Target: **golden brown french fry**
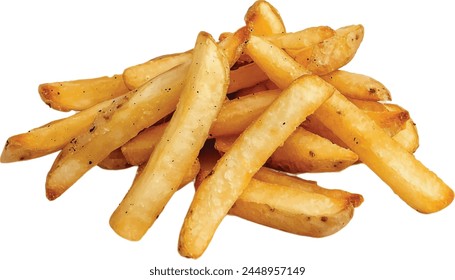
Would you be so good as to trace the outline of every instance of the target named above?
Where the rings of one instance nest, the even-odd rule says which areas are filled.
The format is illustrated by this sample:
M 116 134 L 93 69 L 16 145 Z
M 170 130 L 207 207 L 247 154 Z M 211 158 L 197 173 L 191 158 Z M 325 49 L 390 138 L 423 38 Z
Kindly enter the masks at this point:
M 336 35 L 329 38 L 322 42 L 304 49 L 296 55 L 295 60 L 301 64 L 307 69 L 313 73 L 319 75 L 324 75 L 337 70 L 351 61 L 360 45 L 362 41 L 364 33 L 364 29 L 362 25 L 353 25 L 340 28 L 336 30 Z
M 334 88 L 315 76 L 304 76 L 293 83 L 286 89 L 281 94 L 263 113 L 260 117 L 245 130 L 235 142 L 232 147 L 218 162 L 213 173 L 201 184 L 196 192 L 182 227 L 179 240 L 179 251 L 183 256 L 197 258 L 204 252 L 213 236 L 217 227 L 229 210 L 248 184 L 253 175 L 266 161 L 277 147 L 282 144 L 301 122 L 332 94 Z
M 278 34 L 274 34 L 264 37 L 275 45 L 287 51 L 290 49 L 302 49 L 311 46 L 331 37 L 337 33 L 333 29 L 327 26 L 317 26 L 308 28 L 295 32 L 289 32 Z
M 90 130 L 91 125 L 99 111 L 123 98 L 118 96 L 117 98 L 99 103 L 92 107 L 65 118 L 53 121 L 40 127 L 31 130 L 27 132 L 12 136 L 7 140 L 1 155 L 1 162 L 5 163 L 32 159 L 46 155 L 60 150 L 71 141 L 75 141 L 76 136 Z M 131 95 L 129 93 L 125 95 Z
M 283 144 L 275 150 L 268 160 L 266 165 L 272 168 L 292 173 L 317 172 L 331 172 L 340 171 L 350 166 L 358 161 L 358 156 L 348 149 L 343 148 L 322 137 L 308 131 L 299 126 L 286 140 Z M 234 136 L 217 137 L 215 145 L 216 149 L 224 153 L 230 149 L 237 137 L 235 134 Z
M 73 141 L 64 147 L 56 159 L 48 174 L 46 182 L 46 196 L 53 201 L 75 183 L 81 176 L 108 156 L 110 152 L 120 147 L 144 129 L 152 125 L 175 110 L 176 105 L 179 99 L 181 89 L 185 79 L 189 64 L 185 63 L 171 69 L 148 82 L 133 92 L 132 96 L 125 98 L 114 103 L 108 108 L 102 110 L 88 131 L 80 135 Z M 236 54 L 225 54 L 228 59 L 236 58 L 240 52 L 236 48 L 242 48 L 247 38 L 242 38 L 249 33 L 243 31 L 234 33 L 240 39 L 224 40 L 219 43 L 222 49 L 231 51 Z M 67 169 L 71 168 L 72 172 L 68 173 Z M 230 66 L 235 62 L 229 61 Z M 235 45 L 229 48 L 229 44 Z
M 114 75 L 110 77 L 105 76 L 97 78 L 76 80 L 41 84 L 38 89 L 41 99 L 52 108 L 61 111 L 68 111 L 73 110 L 80 111 L 91 107 L 103 101 L 111 99 L 124 94 L 129 91 L 124 82 L 122 75 Z
M 383 84 L 376 80 L 368 76 L 362 74 L 354 73 L 342 70 L 338 70 L 321 76 L 325 81 L 333 85 L 341 93 L 347 97 L 356 99 L 378 101 L 387 101 L 391 100 L 391 96 L 389 91 Z
M 337 91 L 312 115 L 328 128 L 353 151 L 358 154 L 360 160 L 364 163 L 384 181 L 400 198 L 417 211 L 424 213 L 430 213 L 438 211 L 446 207 L 453 201 L 454 195 L 453 190 L 442 181 L 436 174 L 432 172 L 399 144 L 395 141 L 365 113 L 353 104 Z M 297 63 L 292 63 L 292 59 L 275 46 L 256 36 L 251 36 L 247 46 L 247 52 L 269 77 L 273 81 L 278 85 L 284 82 L 278 83 L 275 77 L 284 77 L 286 81 L 292 80 L 292 77 L 304 75 L 309 70 L 300 68 Z M 273 60 L 285 62 L 272 65 L 267 61 L 273 51 L 277 57 Z
M 127 87 L 131 90 L 138 88 L 148 81 L 165 72 L 177 66 L 190 60 L 192 55 L 190 50 L 182 53 L 170 54 L 154 58 L 144 63 L 129 67 L 124 70 L 123 75 L 124 80 Z
M 229 64 L 223 52 L 208 33 L 200 32 L 193 50 L 193 60 L 177 107 L 162 137 L 156 146 L 144 170 L 134 183 L 123 200 L 111 216 L 110 225 L 117 234 L 129 240 L 139 240 L 154 222 L 177 189 L 189 167 L 195 160 L 207 137 L 211 125 L 219 111 L 226 96 L 229 74 Z
M 272 6 L 269 2 L 261 0 L 254 3 L 247 11 L 244 18 L 248 28 L 250 29 L 252 33 L 258 36 L 263 36 L 275 34 L 285 33 L 286 31 L 284 23 L 279 13 L 276 8 Z

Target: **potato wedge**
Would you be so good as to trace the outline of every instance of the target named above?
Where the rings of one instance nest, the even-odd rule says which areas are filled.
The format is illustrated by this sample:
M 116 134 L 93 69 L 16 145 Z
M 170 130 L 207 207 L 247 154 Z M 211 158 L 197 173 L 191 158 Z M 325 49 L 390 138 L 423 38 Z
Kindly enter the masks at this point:
M 341 93 L 347 97 L 356 99 L 376 101 L 391 101 L 391 96 L 389 90 L 380 82 L 368 76 L 361 74 L 341 70 L 337 70 L 327 74 L 321 76 L 325 81 L 333 85 Z
M 46 196 L 51 200 L 56 199 L 77 181 L 81 176 L 108 156 L 110 152 L 120 147 L 144 129 L 152 125 L 175 110 L 189 66 L 186 62 L 156 77 L 133 92 L 132 96 L 112 104 L 109 108 L 102 110 L 87 132 L 79 136 L 71 143 L 67 145 L 57 157 L 47 176 L 46 185 Z M 236 48 L 243 48 L 247 33 L 243 32 L 233 34 L 244 39 L 223 40 L 220 44 L 223 49 L 232 51 L 235 55 L 229 53 L 225 56 L 229 59 L 236 58 L 240 52 Z M 68 173 L 67 169 L 71 168 L 72 172 Z M 230 66 L 235 62 L 229 61 Z M 235 45 L 230 47 L 229 43 Z
M 222 51 L 208 33 L 201 32 L 198 36 L 193 53 L 193 60 L 188 72 L 187 78 L 176 109 L 162 137 L 156 146 L 145 168 L 112 215 L 110 221 L 110 225 L 117 234 L 129 240 L 139 240 L 153 224 L 182 181 L 184 175 L 195 160 L 207 137 L 211 125 L 217 115 L 226 96 L 229 77 L 229 64 Z
M 122 75 L 114 75 L 110 77 L 105 76 L 97 78 L 58 82 L 41 84 L 38 89 L 41 99 L 52 108 L 61 111 L 69 111 L 73 110 L 80 111 L 91 107 L 103 101 L 111 99 L 124 94 L 129 91 L 124 82 Z
M 364 163 L 374 172 L 404 201 L 410 206 L 421 213 L 433 213 L 446 207 L 453 201 L 454 195 L 453 190 L 436 175 L 415 158 L 413 154 L 405 150 L 399 143 L 395 141 L 366 114 L 336 90 L 333 95 L 312 115 L 329 129 L 354 152 L 358 155 L 360 160 Z M 298 63 L 292 63 L 293 59 L 283 53 L 279 48 L 252 35 L 247 45 L 247 52 L 268 76 L 271 80 L 275 82 L 276 77 L 283 77 L 286 82 L 294 77 L 309 73 L 305 68 L 302 72 Z M 277 64 L 273 65 L 269 63 L 268 59 L 273 51 Z M 287 86 L 276 82 L 276 85 Z
M 183 256 L 197 258 L 205 251 L 219 224 L 245 188 L 256 171 L 263 165 L 273 152 L 295 129 L 300 123 L 331 95 L 334 89 L 316 76 L 304 76 L 293 83 L 267 108 L 262 115 L 241 134 L 232 147 L 218 162 L 213 173 L 201 184 L 196 192 L 182 227 L 179 240 L 179 251 Z
M 353 25 L 340 28 L 336 30 L 336 35 L 327 39 L 320 43 L 304 49 L 295 56 L 295 60 L 301 64 L 314 74 L 323 75 L 330 73 L 342 67 L 352 60 L 363 39 L 364 33 L 364 29 L 362 25 Z
M 395 141 L 399 143 L 404 149 L 411 153 L 415 153 L 419 146 L 419 137 L 416 125 L 410 117 L 405 123 L 404 128 L 392 137 Z M 396 112 L 404 109 L 396 105 L 391 104 L 386 104 L 385 106 L 388 110 Z

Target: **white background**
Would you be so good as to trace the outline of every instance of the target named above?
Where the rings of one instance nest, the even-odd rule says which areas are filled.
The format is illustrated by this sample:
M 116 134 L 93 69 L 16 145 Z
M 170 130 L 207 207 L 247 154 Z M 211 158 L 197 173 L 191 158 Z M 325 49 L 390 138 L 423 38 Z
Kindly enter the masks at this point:
M 52 203 L 45 198 L 44 185 L 46 175 L 54 159 L 55 154 L 30 161 L 0 165 L 0 279 L 160 279 L 148 275 L 149 268 L 158 267 L 195 268 L 199 267 L 240 269 L 244 266 L 306 266 L 305 279 L 454 279 L 455 205 L 435 214 L 423 215 L 410 208 L 370 171 L 363 166 L 357 166 L 340 173 L 303 175 L 327 187 L 340 188 L 364 194 L 365 202 L 356 212 L 350 224 L 334 236 L 318 239 L 298 236 L 263 227 L 231 216 L 223 221 L 205 254 L 198 260 L 184 259 L 176 250 L 180 227 L 193 193 L 192 187 L 186 188 L 175 195 L 155 224 L 140 242 L 131 242 L 120 238 L 109 228 L 108 219 L 129 188 L 134 173 L 133 169 L 115 172 L 94 168 L 61 197 Z M 204 30 L 216 37 L 223 31 L 234 31 L 243 24 L 244 13 L 253 1 L 107 1 L 100 4 L 95 1 L 44 1 L 3 1 L 0 5 L 1 140 L 67 115 L 52 110 L 41 102 L 36 88 L 41 83 L 94 77 L 119 73 L 128 66 L 143 62 L 158 55 L 191 49 L 198 31 Z M 276 1 L 271 2 L 280 12 L 289 31 L 296 31 L 311 26 L 328 25 L 334 28 L 359 23 L 365 26 L 365 37 L 356 57 L 344 69 L 369 75 L 383 82 L 391 90 L 394 101 L 409 110 L 420 132 L 420 148 L 415 155 L 450 185 L 455 186 L 455 177 L 451 161 L 454 157 L 452 130 L 453 66 L 455 62 L 453 32 L 455 21 L 449 1 L 374 1 Z M 303 279 L 297 276 L 269 277 L 269 279 Z

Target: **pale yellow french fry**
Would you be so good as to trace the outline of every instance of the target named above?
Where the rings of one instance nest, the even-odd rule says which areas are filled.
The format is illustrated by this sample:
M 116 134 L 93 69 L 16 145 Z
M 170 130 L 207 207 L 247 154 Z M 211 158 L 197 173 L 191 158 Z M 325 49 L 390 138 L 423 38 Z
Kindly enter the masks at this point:
M 181 255 L 197 259 L 205 251 L 219 224 L 246 187 L 254 174 L 266 161 L 277 147 L 283 143 L 286 139 L 305 118 L 316 110 L 333 92 L 334 88 L 315 76 L 304 76 L 293 83 L 286 89 L 281 94 L 263 113 L 260 117 L 245 130 L 235 142 L 232 147 L 218 162 L 210 176 L 200 185 L 196 192 L 189 210 L 185 218 L 180 235 L 178 248 Z
M 430 213 L 438 211 L 446 207 L 453 201 L 454 195 L 453 190 L 431 171 L 394 140 L 365 113 L 337 91 L 312 115 L 329 129 L 354 152 L 358 154 L 360 160 L 364 163 L 384 181 L 400 198 L 417 211 L 424 213 Z M 272 44 L 256 36 L 251 36 L 247 46 L 247 52 L 269 77 L 275 83 L 285 88 L 284 82 L 278 82 L 277 76 L 286 81 L 292 81 L 293 77 L 306 74 L 310 71 L 302 67 L 280 49 Z M 278 63 L 274 65 L 270 64 L 267 59 L 273 54 Z
M 52 108 L 61 111 L 68 111 L 73 110 L 80 111 L 91 107 L 103 101 L 111 99 L 124 94 L 129 91 L 124 82 L 122 75 L 114 75 L 110 77 L 101 77 L 89 79 L 85 79 L 50 83 L 41 84 L 38 89 L 41 99 Z
M 195 160 L 207 137 L 211 125 L 219 111 L 226 96 L 229 76 L 229 64 L 223 52 L 208 33 L 202 32 L 198 36 L 193 53 L 193 59 L 176 109 L 162 137 L 156 146 L 144 170 L 136 180 L 120 204 L 111 216 L 110 225 L 117 234 L 129 240 L 139 240 L 153 224 L 182 181 L 184 176 L 188 169 Z

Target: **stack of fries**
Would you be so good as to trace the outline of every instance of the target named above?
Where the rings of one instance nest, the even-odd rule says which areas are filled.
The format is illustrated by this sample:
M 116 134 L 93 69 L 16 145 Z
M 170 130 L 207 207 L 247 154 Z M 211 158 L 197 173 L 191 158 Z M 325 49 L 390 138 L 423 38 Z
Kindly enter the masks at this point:
M 409 206 L 422 213 L 432 213 L 449 206 L 455 194 L 442 180 L 413 156 L 420 143 L 415 125 L 405 109 L 391 102 L 391 94 L 382 83 L 368 76 L 340 69 L 352 60 L 363 39 L 364 29 L 360 24 L 335 29 L 325 26 L 310 27 L 297 32 L 288 32 L 277 10 L 267 1 L 256 1 L 246 12 L 244 25 L 234 32 L 222 33 L 217 42 L 206 32 L 199 32 L 193 49 L 181 53 L 165 55 L 125 69 L 123 73 L 109 77 L 41 84 L 38 89 L 42 100 L 52 108 L 61 111 L 77 111 L 72 115 L 7 139 L 0 162 L 12 162 L 32 159 L 60 151 L 47 176 L 46 195 L 50 201 L 58 198 L 94 166 L 110 169 L 122 169 L 137 166 L 137 173 L 130 189 L 110 218 L 110 225 L 115 232 L 128 240 L 139 240 L 153 224 L 175 192 L 193 181 L 196 191 L 182 226 L 178 246 L 179 253 L 184 257 L 197 258 L 203 254 L 220 223 L 228 213 L 257 223 L 300 235 L 322 237 L 336 233 L 349 223 L 356 208 L 364 202 L 362 195 L 340 190 L 322 188 L 315 182 L 302 179 L 299 174 L 313 172 L 337 172 L 356 164 L 365 164 L 379 177 Z

